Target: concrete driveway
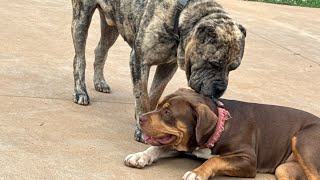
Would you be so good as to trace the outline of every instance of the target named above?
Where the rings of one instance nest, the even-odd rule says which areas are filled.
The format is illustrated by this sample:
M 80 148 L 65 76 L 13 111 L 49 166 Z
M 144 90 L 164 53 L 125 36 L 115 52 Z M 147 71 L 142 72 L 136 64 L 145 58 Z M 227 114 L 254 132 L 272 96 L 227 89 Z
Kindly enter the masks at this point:
M 92 83 L 93 71 L 93 51 L 99 39 L 99 19 L 95 13 L 87 42 L 87 66 L 86 81 L 92 105 L 84 107 L 74 104 L 72 100 L 73 84 L 72 62 L 74 53 L 70 31 L 71 15 L 71 2 L 63 0 L 26 0 L 5 1 L 1 0 L 0 5 L 0 111 L 0 179 L 180 179 L 185 172 L 198 166 L 202 162 L 186 158 L 174 158 L 163 160 L 142 170 L 125 167 L 122 160 L 127 154 L 143 150 L 148 146 L 133 141 L 134 118 L 134 106 L 129 69 L 129 48 L 120 37 L 110 52 L 106 66 L 105 73 L 112 90 L 112 94 L 104 94 L 95 91 Z M 229 89 L 223 97 L 233 99 L 263 103 L 283 105 L 305 110 L 320 116 L 320 9 L 302 8 L 233 0 L 219 1 L 232 16 L 248 29 L 246 50 L 242 65 L 235 71 L 231 73 Z M 184 72 L 179 70 L 169 84 L 165 95 L 181 87 L 187 87 Z M 272 175 L 259 174 L 256 179 L 273 179 Z

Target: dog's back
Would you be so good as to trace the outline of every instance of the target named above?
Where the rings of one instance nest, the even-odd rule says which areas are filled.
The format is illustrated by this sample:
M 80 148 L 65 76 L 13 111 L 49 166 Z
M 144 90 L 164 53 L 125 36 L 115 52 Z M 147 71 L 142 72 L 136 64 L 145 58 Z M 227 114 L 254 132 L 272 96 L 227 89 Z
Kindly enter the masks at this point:
M 260 104 L 242 102 L 227 100 L 222 100 L 232 117 L 232 119 L 228 122 L 230 126 L 229 129 L 232 129 L 234 132 L 224 134 L 221 138 L 232 139 L 238 139 L 231 136 L 241 136 L 248 139 L 253 139 L 255 146 L 255 153 L 257 157 L 257 168 L 259 172 L 274 172 L 277 167 L 288 159 L 292 152 L 292 138 L 298 134 L 303 132 L 303 130 L 312 127 L 316 127 L 319 131 L 312 131 L 314 137 L 318 137 L 318 139 L 314 139 L 315 147 L 320 152 L 320 118 L 314 115 L 304 111 L 292 108 L 280 106 Z M 218 146 L 217 149 L 221 149 Z

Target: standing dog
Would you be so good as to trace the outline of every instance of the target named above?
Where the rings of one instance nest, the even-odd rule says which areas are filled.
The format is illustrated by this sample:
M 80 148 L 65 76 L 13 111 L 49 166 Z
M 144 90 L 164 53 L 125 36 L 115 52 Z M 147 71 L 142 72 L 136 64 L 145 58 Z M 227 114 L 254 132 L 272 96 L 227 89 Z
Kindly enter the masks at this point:
M 189 0 L 179 16 L 179 39 L 174 30 L 175 19 L 178 1 L 179 0 L 72 0 L 73 11 L 72 34 L 75 51 L 74 64 L 74 102 L 83 105 L 89 104 L 89 98 L 85 83 L 85 49 L 88 30 L 94 10 L 99 9 L 101 25 L 101 39 L 95 50 L 94 73 L 94 86 L 97 91 L 109 93 L 111 89 L 104 79 L 103 69 L 109 48 L 113 45 L 120 34 L 132 49 L 130 57 L 130 65 L 136 109 L 136 119 L 141 114 L 155 108 L 157 103 L 167 84 L 174 74 L 178 65 L 185 70 L 189 85 L 195 91 L 207 96 L 220 97 L 227 89 L 229 71 L 236 69 L 240 64 L 244 52 L 246 30 L 227 15 L 219 4 L 212 0 Z M 147 89 L 150 66 L 157 65 L 156 70 L 149 94 Z M 141 134 L 137 130 L 135 136 L 137 140 L 141 140 Z
M 176 151 L 184 151 L 191 152 L 196 156 L 209 159 L 200 166 L 192 171 L 187 172 L 182 178 L 186 180 L 205 180 L 217 174 L 240 177 L 255 177 L 256 172 L 269 173 L 275 173 L 278 179 L 282 180 L 297 179 L 319 180 L 320 158 L 320 118 L 306 112 L 286 107 L 242 102 L 230 100 L 221 100 L 226 107 L 220 107 L 222 104 L 217 101 L 214 103 L 211 99 L 198 94 L 191 90 L 181 89 L 173 94 L 167 96 L 160 102 L 155 110 L 140 116 L 140 125 L 148 143 L 154 145 L 145 151 L 130 155 L 125 160 L 125 165 L 140 168 L 151 164 L 156 160 L 160 158 L 174 156 Z

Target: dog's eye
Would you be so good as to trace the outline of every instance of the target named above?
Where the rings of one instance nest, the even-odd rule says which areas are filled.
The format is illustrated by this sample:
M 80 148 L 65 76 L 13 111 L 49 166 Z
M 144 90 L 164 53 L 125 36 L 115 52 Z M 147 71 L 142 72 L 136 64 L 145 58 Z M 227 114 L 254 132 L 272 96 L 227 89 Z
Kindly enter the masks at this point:
M 221 66 L 220 63 L 213 61 L 214 62 L 209 62 L 210 66 L 214 69 L 220 69 Z
M 166 116 L 170 116 L 171 114 L 169 110 L 168 109 L 164 109 L 164 113 Z
M 228 66 L 229 71 L 235 70 L 240 64 L 239 62 L 234 62 Z

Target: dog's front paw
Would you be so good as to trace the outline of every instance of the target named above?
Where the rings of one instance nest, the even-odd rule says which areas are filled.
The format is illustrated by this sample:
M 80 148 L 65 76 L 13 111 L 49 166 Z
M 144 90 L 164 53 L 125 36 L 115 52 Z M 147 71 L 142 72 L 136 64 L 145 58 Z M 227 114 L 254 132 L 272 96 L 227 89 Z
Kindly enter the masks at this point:
M 127 156 L 124 160 L 124 163 L 126 166 L 138 168 L 142 168 L 148 165 L 152 164 L 152 160 L 150 156 L 149 157 L 146 153 L 142 152 L 138 152 L 140 153 L 131 154 Z
M 139 142 L 145 143 L 145 140 L 144 140 L 142 131 L 137 127 L 136 127 L 134 135 L 134 139 Z
M 209 177 L 207 175 L 203 174 L 199 174 L 198 172 L 189 171 L 185 173 L 182 179 L 185 180 L 207 180 Z
M 101 81 L 95 81 L 94 84 L 96 91 L 107 93 L 110 93 L 111 92 L 111 88 L 110 87 L 104 80 L 99 80 Z
M 75 91 L 73 95 L 74 101 L 76 103 L 82 105 L 88 105 L 90 103 L 90 99 L 87 92 L 85 91 L 87 90 L 80 90 L 82 91 L 78 90 L 80 91 Z

